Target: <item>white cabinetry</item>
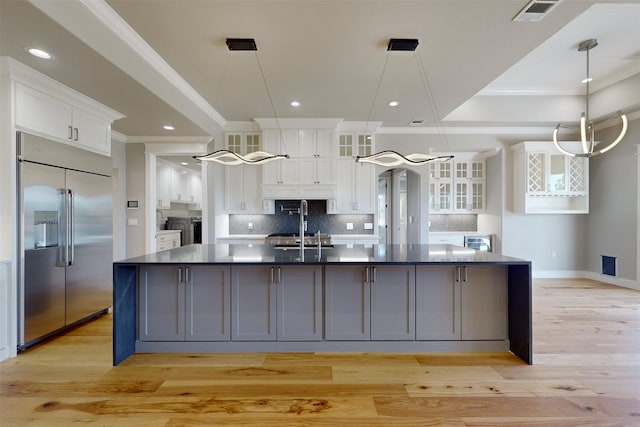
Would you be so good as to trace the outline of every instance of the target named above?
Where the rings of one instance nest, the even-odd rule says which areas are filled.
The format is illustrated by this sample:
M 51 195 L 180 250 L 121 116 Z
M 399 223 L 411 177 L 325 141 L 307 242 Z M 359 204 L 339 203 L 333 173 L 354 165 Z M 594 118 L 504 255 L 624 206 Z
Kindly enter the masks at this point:
M 581 157 L 570 157 L 564 155 L 556 149 L 552 142 L 523 142 L 512 147 L 514 154 L 514 189 L 515 211 L 519 213 L 530 213 L 585 214 L 589 212 L 588 169 L 588 159 Z M 579 149 L 579 142 L 563 144 L 574 149 Z
M 225 211 L 228 213 L 239 213 L 243 214 L 260 213 L 273 213 L 274 206 L 273 203 L 263 202 L 261 187 L 263 171 L 263 166 L 259 165 L 243 165 L 225 166 Z M 238 133 L 227 133 L 226 136 L 228 150 L 241 155 L 245 155 L 249 153 L 262 150 L 261 137 L 259 133 L 242 132 Z
M 265 130 L 263 133 L 265 151 L 274 154 L 288 154 L 290 158 L 288 159 L 273 161 L 263 165 L 263 197 L 269 199 L 293 199 L 298 198 L 299 194 L 298 189 L 299 182 L 298 145 L 298 129 L 284 129 L 282 130 Z
M 157 159 L 156 164 L 156 188 L 157 208 L 162 209 L 170 209 L 171 191 L 172 168 L 170 164 L 161 160 Z
M 160 230 L 156 232 L 156 250 L 159 251 L 167 250 L 181 246 L 181 230 Z
M 457 153 L 454 159 L 440 163 L 431 163 L 430 168 L 429 203 L 430 213 L 474 213 L 483 212 L 485 208 L 486 190 L 486 164 L 484 159 L 476 158 L 478 155 L 470 153 Z
M 333 131 L 326 129 L 302 129 L 298 131 L 300 156 L 301 197 L 312 199 L 324 199 L 335 198 L 336 192 L 336 164 Z
M 94 101 L 56 83 L 49 83 L 52 91 L 58 96 L 53 96 L 46 91 L 37 89 L 21 83 L 16 83 L 15 112 L 15 124 L 18 129 L 33 133 L 104 155 L 110 156 L 111 146 L 111 121 L 124 117 Z M 65 92 L 69 92 L 69 97 L 65 97 Z
M 337 194 L 334 202 L 328 202 L 328 213 L 375 213 L 375 193 L 376 181 L 374 164 L 366 163 L 355 163 L 356 156 L 367 156 L 373 153 L 374 144 L 372 135 L 358 134 L 339 134 L 338 143 L 337 178 Z
M 202 189 L 201 177 L 200 173 L 188 169 L 163 159 L 156 159 L 156 196 L 158 209 L 169 209 L 171 203 L 176 203 L 191 204 L 199 207 L 201 203 Z
M 330 129 L 285 129 L 281 130 L 264 130 L 265 151 L 275 154 L 288 154 L 290 158 L 286 160 L 279 160 L 268 163 L 263 166 L 263 196 L 268 199 L 326 199 L 335 197 L 336 189 L 336 170 L 334 132 Z

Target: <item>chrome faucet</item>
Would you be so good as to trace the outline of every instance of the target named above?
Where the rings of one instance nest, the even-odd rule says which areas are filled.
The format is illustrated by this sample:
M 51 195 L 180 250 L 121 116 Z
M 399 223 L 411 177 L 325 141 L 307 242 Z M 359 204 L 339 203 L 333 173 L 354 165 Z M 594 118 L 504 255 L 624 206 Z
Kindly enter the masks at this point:
M 300 248 L 300 260 L 304 262 L 304 247 L 305 241 L 304 236 L 307 226 L 306 216 L 308 215 L 308 204 L 306 200 L 301 200 L 299 211 L 299 226 Z

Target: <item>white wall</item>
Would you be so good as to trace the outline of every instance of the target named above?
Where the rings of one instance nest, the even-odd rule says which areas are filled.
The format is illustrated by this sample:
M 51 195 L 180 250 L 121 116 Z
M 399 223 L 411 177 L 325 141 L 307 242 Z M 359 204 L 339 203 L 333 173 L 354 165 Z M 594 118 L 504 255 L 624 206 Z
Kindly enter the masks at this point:
M 586 244 L 587 271 L 597 274 L 601 274 L 601 255 L 614 256 L 618 258 L 618 277 L 630 281 L 638 281 L 638 251 L 637 247 L 638 225 L 638 163 L 636 155 L 637 150 L 636 146 L 640 143 L 640 119 L 630 121 L 627 136 L 612 150 L 590 160 L 590 214 L 587 221 L 588 237 Z M 603 141 L 612 141 L 619 132 L 619 128 L 615 126 L 600 132 L 597 138 Z

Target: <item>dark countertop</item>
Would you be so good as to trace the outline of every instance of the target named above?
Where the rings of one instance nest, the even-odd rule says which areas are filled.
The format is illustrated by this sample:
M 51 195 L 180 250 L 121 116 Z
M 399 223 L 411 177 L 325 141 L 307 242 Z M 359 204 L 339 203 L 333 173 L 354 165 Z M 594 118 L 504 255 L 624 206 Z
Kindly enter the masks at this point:
M 466 263 L 489 264 L 527 264 L 531 262 L 520 259 L 449 245 L 335 245 L 331 248 L 323 248 L 321 258 L 317 259 L 317 249 L 305 249 L 305 261 L 300 261 L 299 249 L 279 250 L 269 245 L 257 244 L 212 244 L 206 245 L 194 244 L 155 253 L 117 261 L 115 265 L 138 264 L 191 264 L 195 263 L 210 264 L 324 264 L 363 264 L 370 263 L 393 264 L 448 264 Z

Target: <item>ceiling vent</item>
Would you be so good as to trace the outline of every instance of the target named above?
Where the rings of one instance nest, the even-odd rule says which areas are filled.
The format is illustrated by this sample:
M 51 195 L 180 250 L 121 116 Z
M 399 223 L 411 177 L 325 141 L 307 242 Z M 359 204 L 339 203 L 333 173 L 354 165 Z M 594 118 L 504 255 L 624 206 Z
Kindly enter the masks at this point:
M 531 0 L 513 19 L 513 21 L 520 22 L 538 22 L 555 6 L 562 0 Z
M 257 51 L 257 46 L 254 38 L 227 38 L 226 43 L 230 51 Z
M 418 126 L 423 124 L 424 122 L 424 120 L 422 119 L 414 119 L 409 122 L 409 126 Z

